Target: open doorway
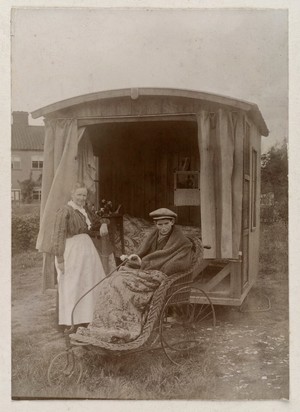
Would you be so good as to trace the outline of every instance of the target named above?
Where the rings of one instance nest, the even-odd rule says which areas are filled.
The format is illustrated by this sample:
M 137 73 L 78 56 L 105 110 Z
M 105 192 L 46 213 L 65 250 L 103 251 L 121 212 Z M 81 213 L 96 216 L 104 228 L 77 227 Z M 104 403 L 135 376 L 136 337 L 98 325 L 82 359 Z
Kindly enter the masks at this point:
M 175 211 L 178 215 L 178 222 L 183 225 L 200 226 L 200 205 L 184 205 L 176 206 L 174 200 L 174 173 L 180 171 L 190 171 L 199 172 L 200 166 L 196 121 L 173 120 L 153 121 L 140 121 L 116 123 L 112 122 L 88 126 L 89 135 L 93 146 L 94 155 L 98 157 L 99 171 L 98 183 L 99 199 L 110 199 L 114 205 L 122 204 L 123 212 L 130 215 L 147 219 L 151 211 L 160 207 L 166 207 Z

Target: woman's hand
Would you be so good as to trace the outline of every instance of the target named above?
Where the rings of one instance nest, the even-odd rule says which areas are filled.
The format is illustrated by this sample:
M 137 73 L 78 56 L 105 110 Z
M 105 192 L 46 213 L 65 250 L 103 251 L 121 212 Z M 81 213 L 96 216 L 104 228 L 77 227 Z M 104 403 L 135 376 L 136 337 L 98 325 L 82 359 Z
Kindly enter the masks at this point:
M 123 261 L 128 260 L 128 255 L 125 254 L 120 256 L 120 259 L 123 263 Z
M 64 262 L 60 262 L 62 263 L 57 263 L 57 267 L 61 273 L 62 274 L 64 274 L 65 269 L 64 264 Z
M 102 223 L 102 224 L 100 228 L 100 236 L 102 237 L 108 235 L 108 228 L 106 223 Z

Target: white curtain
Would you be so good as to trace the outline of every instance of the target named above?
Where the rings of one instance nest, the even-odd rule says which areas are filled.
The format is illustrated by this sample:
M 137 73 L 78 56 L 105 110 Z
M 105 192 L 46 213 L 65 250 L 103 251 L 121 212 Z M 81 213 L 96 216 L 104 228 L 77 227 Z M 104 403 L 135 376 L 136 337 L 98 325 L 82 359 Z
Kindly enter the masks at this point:
M 204 249 L 204 258 L 212 258 L 216 257 L 216 249 L 217 245 L 216 236 L 216 214 L 215 209 L 216 205 L 215 194 L 215 185 L 214 168 L 215 163 L 214 156 L 215 156 L 214 141 L 211 137 L 210 117 L 210 113 L 204 110 L 202 110 L 198 115 L 197 119 L 198 123 L 198 140 L 200 155 L 200 194 L 201 229 L 203 244 L 211 247 L 208 249 Z
M 77 154 L 78 162 L 78 170 L 77 179 L 85 184 L 88 190 L 88 201 L 93 204 L 95 203 L 95 196 L 96 188 L 95 184 L 96 174 L 96 167 L 92 144 L 89 137 L 87 129 L 83 127 L 78 129 L 78 135 L 79 139 L 78 148 L 78 156 Z
M 243 129 L 244 119 L 242 114 L 219 109 L 215 114 L 201 109 L 197 116 L 198 128 L 198 140 L 200 155 L 201 227 L 203 244 L 212 247 L 204 251 L 204 258 L 238 258 L 239 254 L 241 238 L 242 204 L 243 158 Z
M 39 251 L 51 253 L 51 240 L 56 211 L 70 200 L 70 194 L 72 187 L 76 181 L 78 164 L 77 160 L 78 140 L 77 120 L 73 119 L 54 119 L 45 122 L 44 164 L 42 182 L 42 191 L 40 228 L 36 246 Z

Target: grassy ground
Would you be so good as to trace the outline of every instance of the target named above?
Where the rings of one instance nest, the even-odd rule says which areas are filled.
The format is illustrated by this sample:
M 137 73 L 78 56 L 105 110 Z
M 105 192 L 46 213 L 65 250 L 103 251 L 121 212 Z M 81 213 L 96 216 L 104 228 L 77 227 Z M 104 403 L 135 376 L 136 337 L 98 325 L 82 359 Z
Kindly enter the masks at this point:
M 12 214 L 17 215 L 24 215 L 33 213 L 37 213 L 38 214 L 40 210 L 40 203 L 37 203 L 25 204 L 17 202 L 13 202 L 12 205 Z
M 288 398 L 288 289 L 287 258 L 287 227 L 279 221 L 272 225 L 262 227 L 260 275 L 242 308 L 217 307 L 217 316 L 216 339 L 204 368 L 200 355 L 196 355 L 189 364 L 180 367 L 173 365 L 159 352 L 134 355 L 124 358 L 101 357 L 93 352 L 87 353 L 81 348 L 76 349 L 85 370 L 81 385 L 68 384 L 50 387 L 47 382 L 47 369 L 52 358 L 66 347 L 63 335 L 57 331 L 55 310 L 56 292 L 41 293 L 41 280 L 42 258 L 37 252 L 24 253 L 14 256 L 12 264 L 12 392 L 13 398 L 86 398 L 109 399 L 273 399 Z

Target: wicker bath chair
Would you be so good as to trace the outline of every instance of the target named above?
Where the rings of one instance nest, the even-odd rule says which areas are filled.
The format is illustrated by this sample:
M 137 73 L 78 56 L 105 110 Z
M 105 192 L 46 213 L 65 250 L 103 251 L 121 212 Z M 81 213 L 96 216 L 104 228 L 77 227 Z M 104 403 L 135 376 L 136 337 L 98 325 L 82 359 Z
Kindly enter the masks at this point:
M 192 264 L 186 271 L 172 275 L 162 282 L 153 295 L 141 334 L 135 340 L 124 343 L 112 343 L 100 341 L 93 337 L 71 333 L 66 336 L 67 344 L 66 350 L 55 356 L 50 364 L 48 371 L 48 378 L 49 384 L 59 384 L 64 379 L 79 382 L 82 375 L 82 364 L 75 354 L 73 349 L 79 346 L 89 349 L 96 350 L 99 355 L 107 354 L 117 356 L 151 350 L 162 349 L 170 361 L 178 366 L 187 362 L 192 353 L 201 352 L 202 356 L 206 354 L 213 340 L 215 324 L 215 314 L 213 306 L 207 294 L 197 286 L 194 280 L 205 266 L 202 243 L 199 238 L 188 237 L 193 244 L 193 251 Z M 197 303 L 193 303 L 193 295 L 197 295 Z

